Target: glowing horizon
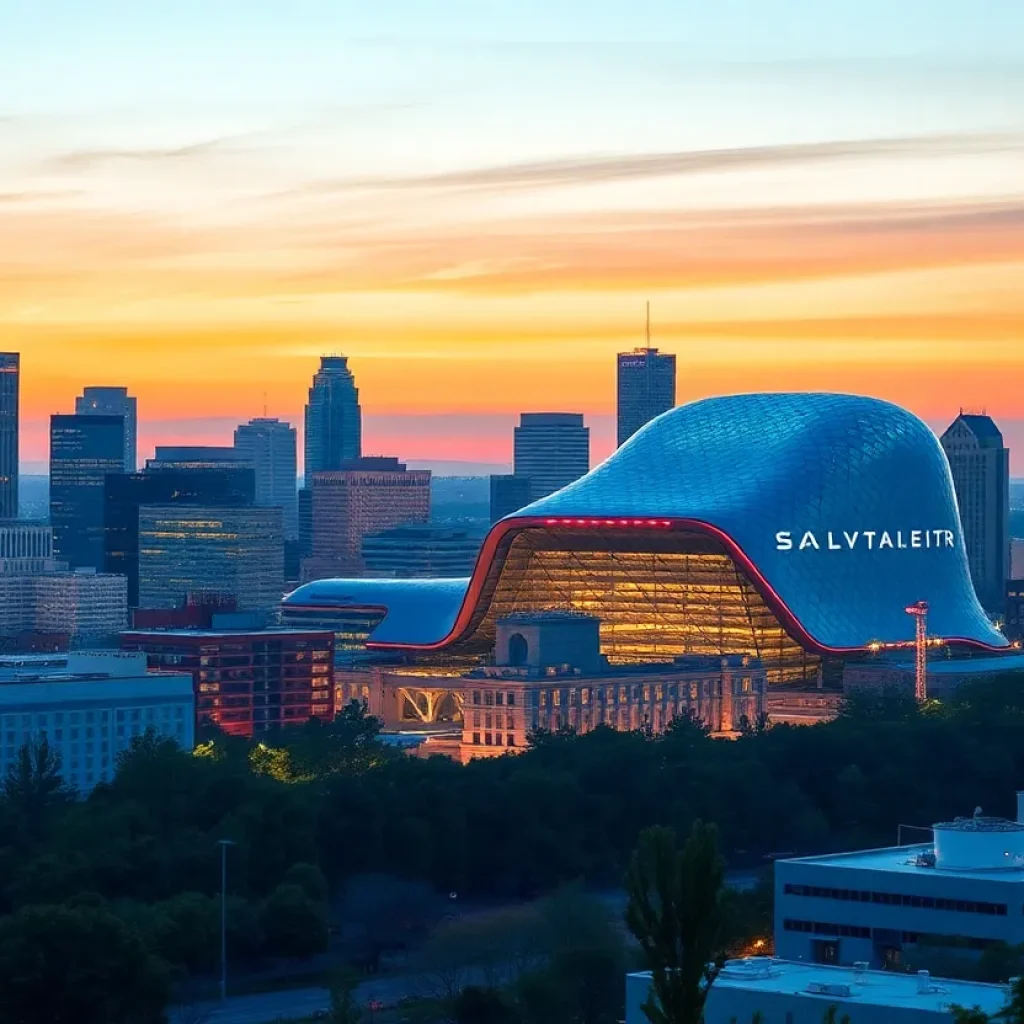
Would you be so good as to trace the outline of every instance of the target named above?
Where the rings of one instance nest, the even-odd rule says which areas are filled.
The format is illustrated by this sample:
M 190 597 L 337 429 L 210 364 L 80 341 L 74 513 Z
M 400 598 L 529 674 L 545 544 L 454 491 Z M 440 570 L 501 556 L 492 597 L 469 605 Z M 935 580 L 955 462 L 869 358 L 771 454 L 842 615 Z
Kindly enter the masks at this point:
M 69 410 L 84 385 L 127 385 L 139 400 L 140 458 L 158 442 L 228 443 L 234 425 L 264 412 L 300 425 L 305 394 L 321 353 L 349 355 L 365 416 L 364 448 L 410 459 L 509 463 L 515 415 L 544 408 L 583 412 L 592 426 L 594 462 L 612 450 L 615 353 L 643 343 L 644 301 L 651 300 L 653 345 L 677 354 L 679 403 L 716 394 L 766 390 L 830 390 L 877 395 L 909 408 L 940 429 L 963 407 L 987 410 L 1015 450 L 1014 472 L 1024 471 L 1024 7 L 990 18 L 951 0 L 814 4 L 807 0 L 746 0 L 688 12 L 661 0 L 625 5 L 595 0 L 586 11 L 525 1 L 513 16 L 499 4 L 395 0 L 383 10 L 341 3 L 178 3 L 171 15 L 100 0 L 87 13 L 68 2 L 4 15 L 0 65 L 0 349 L 22 352 L 22 462 L 45 461 L 48 415 Z

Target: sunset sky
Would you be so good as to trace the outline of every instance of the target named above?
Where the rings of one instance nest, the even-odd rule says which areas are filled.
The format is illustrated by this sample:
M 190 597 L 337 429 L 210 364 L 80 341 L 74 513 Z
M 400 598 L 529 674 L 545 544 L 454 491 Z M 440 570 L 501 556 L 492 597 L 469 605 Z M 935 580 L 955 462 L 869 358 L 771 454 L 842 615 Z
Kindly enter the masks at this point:
M 678 355 L 680 402 L 737 390 L 826 389 L 871 393 L 904 404 L 941 429 L 962 406 L 990 412 L 1015 448 L 1014 473 L 1024 476 L 1024 4 L 1017 0 L 355 0 L 0 1 L 0 348 L 22 352 L 23 462 L 31 469 L 46 461 L 48 414 L 70 410 L 83 384 L 127 384 L 139 398 L 141 455 L 159 441 L 229 442 L 233 424 L 267 410 L 297 423 L 320 353 L 348 354 L 362 394 L 365 451 L 421 459 L 509 462 L 515 413 L 525 410 L 581 411 L 591 424 L 595 460 L 613 446 L 614 352 L 643 343 L 644 301 L 651 300 L 653 343 Z

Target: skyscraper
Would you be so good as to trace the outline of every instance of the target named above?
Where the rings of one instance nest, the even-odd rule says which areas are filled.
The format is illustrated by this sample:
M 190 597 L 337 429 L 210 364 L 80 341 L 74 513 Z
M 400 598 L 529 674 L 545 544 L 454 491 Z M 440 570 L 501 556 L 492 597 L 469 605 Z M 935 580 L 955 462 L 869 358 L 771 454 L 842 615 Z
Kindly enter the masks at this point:
M 296 429 L 276 418 L 257 418 L 236 428 L 234 436 L 234 449 L 242 459 L 252 464 L 255 474 L 256 504 L 263 507 L 277 507 L 283 509 L 285 538 L 292 539 L 298 538 L 297 457 Z
M 124 575 L 128 580 L 128 603 L 130 608 L 139 607 L 139 543 L 140 507 L 147 505 L 185 504 L 195 506 L 235 507 L 252 505 L 254 501 L 254 474 L 252 468 L 229 468 L 218 469 L 148 469 L 141 473 L 107 476 L 104 498 L 105 511 L 104 566 L 106 572 Z
M 85 388 L 82 395 L 77 398 L 75 410 L 77 415 L 114 415 L 123 417 L 125 426 L 124 459 L 124 473 L 136 472 L 137 464 L 137 399 L 129 395 L 126 387 L 94 386 Z
M 939 439 L 950 465 L 957 498 L 971 575 L 980 602 L 990 613 L 1001 613 L 1004 607 L 1006 582 L 1010 578 L 1009 555 L 1009 450 L 1004 446 L 1002 434 L 989 416 L 961 412 Z
M 410 471 L 395 458 L 374 457 L 354 460 L 337 471 L 318 473 L 309 478 L 312 515 L 312 554 L 303 561 L 303 578 L 309 580 L 333 576 L 359 576 L 364 570 L 362 545 L 365 535 L 410 523 L 427 523 L 430 510 L 430 471 Z
M 50 520 L 53 528 L 55 557 L 70 564 L 71 568 L 102 568 L 104 561 L 104 497 L 106 476 L 123 473 L 125 454 L 124 436 L 125 422 L 123 416 L 93 415 L 52 415 L 50 434 Z
M 657 348 L 645 347 L 626 353 L 619 353 L 617 357 L 617 444 L 621 445 L 649 421 L 675 406 L 676 396 L 676 356 L 669 354 L 660 354 Z
M 530 500 L 533 501 L 550 494 L 585 475 L 589 469 L 589 429 L 584 424 L 583 415 L 574 413 L 521 413 L 520 423 L 514 430 L 514 475 L 530 478 Z
M 305 411 L 305 456 L 304 473 L 307 481 L 313 473 L 340 469 L 344 463 L 361 457 L 361 412 L 357 386 L 344 356 L 326 356 L 321 358 L 320 370 L 314 375 Z
M 19 353 L 0 353 L 0 519 L 16 519 L 19 514 L 18 492 L 19 456 L 19 401 L 20 357 Z

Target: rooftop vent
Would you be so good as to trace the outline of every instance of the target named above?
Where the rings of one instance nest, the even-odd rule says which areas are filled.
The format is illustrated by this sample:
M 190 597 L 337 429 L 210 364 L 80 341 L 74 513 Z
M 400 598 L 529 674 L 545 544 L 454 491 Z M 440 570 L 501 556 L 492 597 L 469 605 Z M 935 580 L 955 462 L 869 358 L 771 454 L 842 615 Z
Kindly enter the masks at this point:
M 853 991 L 850 985 L 846 983 L 834 983 L 812 982 L 808 984 L 806 991 L 810 994 L 842 998 L 848 998 L 853 995 Z

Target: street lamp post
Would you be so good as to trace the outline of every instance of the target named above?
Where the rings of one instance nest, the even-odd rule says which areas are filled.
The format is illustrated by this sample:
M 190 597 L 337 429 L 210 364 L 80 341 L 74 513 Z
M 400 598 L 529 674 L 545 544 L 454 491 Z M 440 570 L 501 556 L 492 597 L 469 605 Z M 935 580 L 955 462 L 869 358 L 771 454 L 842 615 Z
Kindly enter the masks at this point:
M 226 905 L 227 851 L 228 847 L 236 845 L 232 840 L 221 839 L 217 841 L 221 851 L 221 957 L 220 997 L 223 1002 L 226 997 L 227 957 L 226 948 Z

